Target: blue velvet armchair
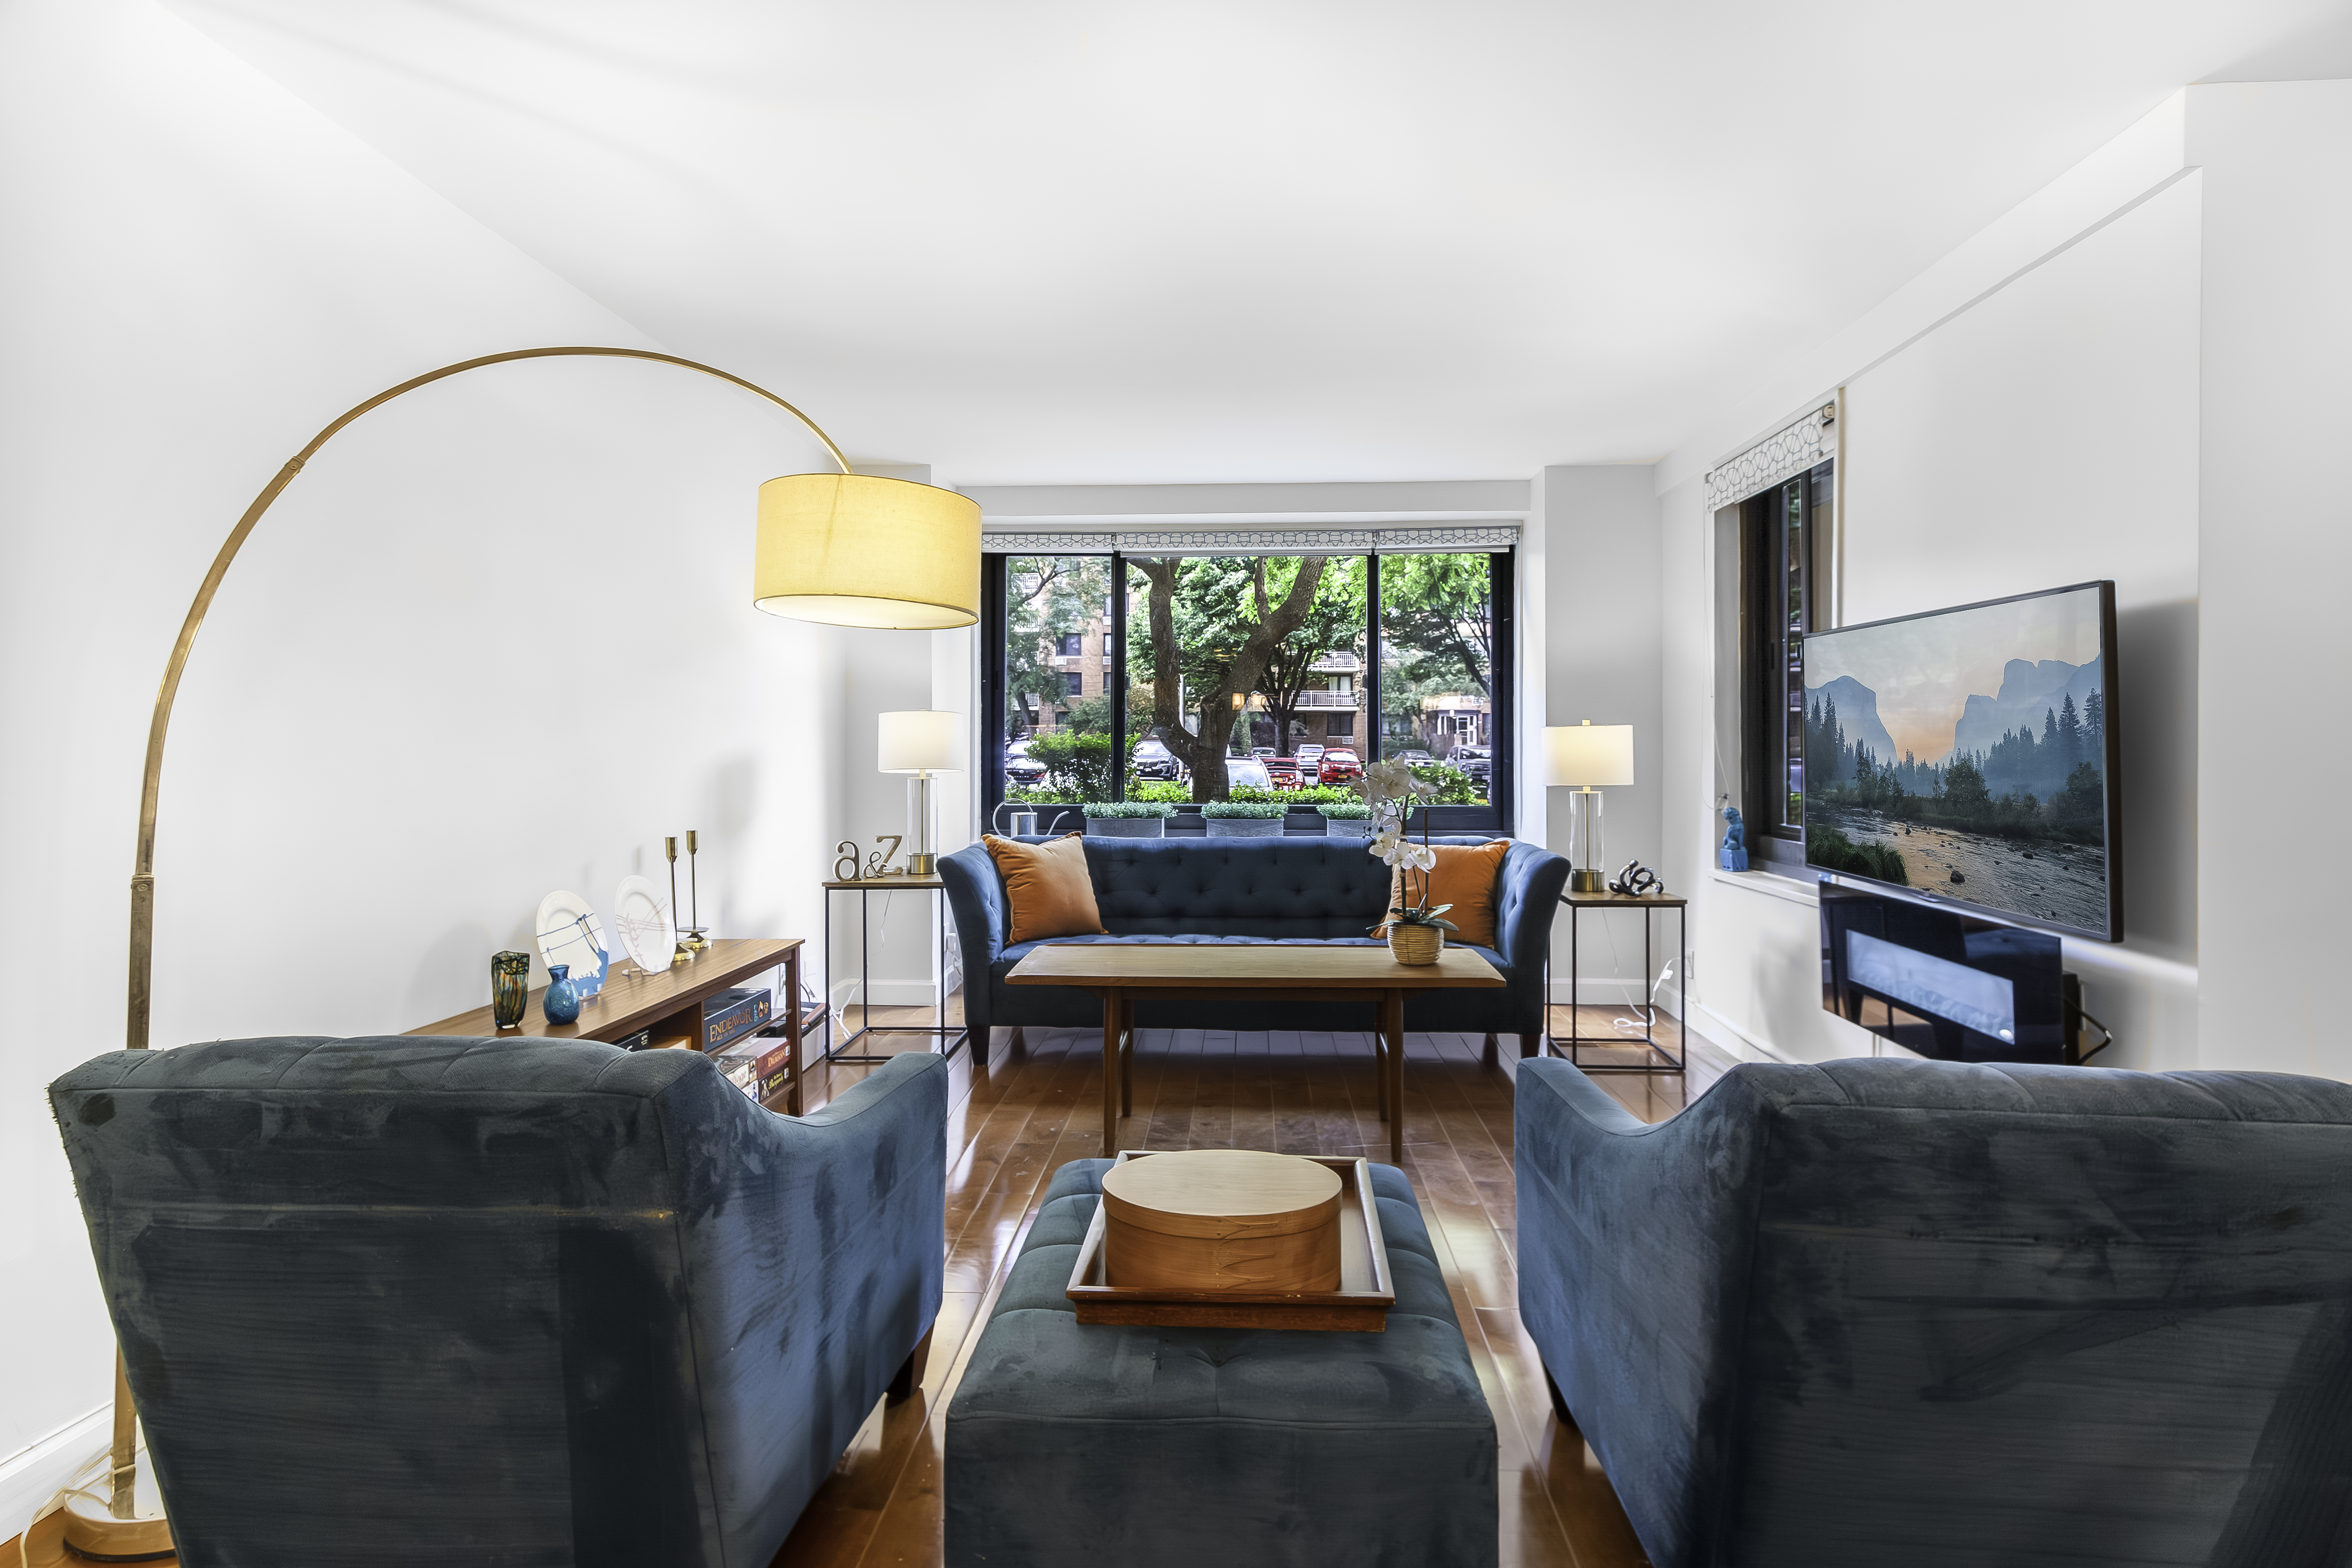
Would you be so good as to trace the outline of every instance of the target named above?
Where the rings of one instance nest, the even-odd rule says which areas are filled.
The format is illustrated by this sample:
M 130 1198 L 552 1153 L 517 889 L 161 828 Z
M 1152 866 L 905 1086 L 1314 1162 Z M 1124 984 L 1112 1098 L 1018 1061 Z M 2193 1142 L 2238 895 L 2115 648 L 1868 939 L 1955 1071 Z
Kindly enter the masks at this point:
M 1055 938 L 1052 942 L 1303 942 L 1378 944 L 1367 932 L 1385 916 L 1392 873 L 1355 839 L 1304 836 L 1297 837 L 1141 840 L 1090 837 L 1083 845 L 1107 935 Z M 1497 871 L 1497 945 L 1476 949 L 1506 976 L 1505 988 L 1419 994 L 1406 1001 L 1405 1028 L 1518 1035 L 1523 1057 L 1538 1050 L 1545 1026 L 1544 971 L 1553 915 L 1570 868 L 1566 860 L 1534 844 L 1513 842 Z M 984 846 L 974 844 L 940 862 L 962 958 L 966 1017 L 976 1058 L 984 1062 L 992 1026 L 1099 1027 L 1102 1005 L 1090 993 L 1068 987 L 1005 984 L 1004 975 L 1038 943 L 1008 944 L 1009 921 L 1002 880 Z M 1347 1018 L 1322 1003 L 1139 1001 L 1136 1019 L 1141 1027 L 1346 1030 L 1372 1028 L 1371 1008 Z M 1440 838 L 1435 842 L 1484 843 L 1486 838 Z
M 100 1057 L 59 1079 L 50 1091 L 184 1564 L 764 1566 L 878 1397 L 911 1389 L 941 1296 L 946 1067 L 936 1056 L 899 1057 L 813 1116 L 792 1120 L 756 1108 L 699 1053 L 518 1039 L 259 1039 Z
M 2352 1086 L 2294 1077 L 1861 1059 L 1737 1068 L 1676 1119 L 1645 1126 L 1564 1061 L 1524 1063 L 1517 1081 L 1516 1139 L 1521 1317 L 1554 1384 L 1553 1397 L 1599 1457 L 1656 1568 L 2186 1564 L 2238 1568 L 2317 1568 L 2352 1559 Z

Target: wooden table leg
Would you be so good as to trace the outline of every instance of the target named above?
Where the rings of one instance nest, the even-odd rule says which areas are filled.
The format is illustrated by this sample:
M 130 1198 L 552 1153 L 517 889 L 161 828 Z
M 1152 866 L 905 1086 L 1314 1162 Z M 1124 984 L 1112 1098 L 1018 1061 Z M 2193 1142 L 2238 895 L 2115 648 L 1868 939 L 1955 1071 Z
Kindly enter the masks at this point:
M 796 1117 L 803 1115 L 803 1075 L 804 1070 L 802 1041 L 803 1026 L 800 978 L 800 949 L 796 946 L 787 955 L 785 968 L 785 985 L 787 992 L 786 1022 L 790 1046 L 788 1067 L 790 1077 L 786 1100 L 786 1114 Z
M 1388 1041 L 1388 1163 L 1400 1167 L 1404 1162 L 1404 993 L 1395 989 L 1381 995 L 1381 1033 Z
M 1121 994 L 1119 1030 L 1121 1042 L 1120 1056 L 1120 1114 L 1123 1118 L 1132 1115 L 1133 1054 L 1135 1044 L 1134 1004 Z
M 1112 1158 L 1116 1155 L 1119 1116 L 1121 1079 L 1121 1026 L 1125 1007 L 1116 989 L 1102 992 L 1104 1027 L 1102 1158 Z

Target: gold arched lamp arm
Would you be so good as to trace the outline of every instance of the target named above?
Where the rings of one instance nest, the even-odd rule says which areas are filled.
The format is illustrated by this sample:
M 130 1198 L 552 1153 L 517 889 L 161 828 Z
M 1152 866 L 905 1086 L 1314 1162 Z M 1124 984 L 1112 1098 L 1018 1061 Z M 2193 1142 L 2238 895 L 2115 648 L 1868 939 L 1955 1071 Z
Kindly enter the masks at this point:
M 289 459 L 249 505 L 216 554 L 195 595 L 167 663 L 152 716 L 143 772 L 135 869 L 131 884 L 131 922 L 126 1045 L 141 1050 L 149 1047 L 153 926 L 153 851 L 163 758 L 174 699 L 191 648 L 221 582 L 252 530 L 309 459 L 341 430 L 372 410 L 413 390 L 480 367 L 515 361 L 561 357 L 603 357 L 657 362 L 700 373 L 746 390 L 784 409 L 816 436 L 845 475 L 852 469 L 837 445 L 801 410 L 776 395 L 743 378 L 705 363 L 654 351 L 603 346 L 557 346 L 501 353 L 449 364 L 407 380 L 362 402 L 330 423 Z

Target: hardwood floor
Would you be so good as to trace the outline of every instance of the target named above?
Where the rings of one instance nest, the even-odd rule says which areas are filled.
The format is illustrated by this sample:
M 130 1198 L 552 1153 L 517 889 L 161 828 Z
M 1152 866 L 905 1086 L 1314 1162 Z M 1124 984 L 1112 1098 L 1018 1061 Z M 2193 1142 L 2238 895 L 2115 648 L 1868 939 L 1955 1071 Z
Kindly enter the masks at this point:
M 976 1071 L 965 1051 L 951 1063 L 945 1295 L 921 1391 L 901 1405 L 878 1405 L 773 1561 L 772 1568 L 919 1568 L 941 1562 L 941 1444 L 944 1411 L 1039 1197 L 1059 1164 L 1100 1152 L 1099 1031 L 1030 1029 L 1019 1050 L 999 1031 L 988 1068 Z M 1407 1036 L 1405 1168 L 1419 1197 L 1500 1437 L 1501 1561 L 1506 1568 L 1622 1568 L 1646 1563 L 1609 1484 L 1579 1436 L 1552 1419 L 1538 1357 L 1517 1324 L 1512 1125 L 1516 1043 L 1506 1037 L 1496 1068 L 1483 1066 L 1480 1036 L 1439 1034 Z M 1136 1051 L 1135 1115 L 1120 1122 L 1121 1146 L 1162 1149 L 1231 1146 L 1387 1158 L 1367 1034 L 1145 1031 Z M 1597 1074 L 1602 1086 L 1644 1121 L 1667 1119 L 1729 1067 L 1730 1058 L 1694 1037 L 1689 1077 Z M 843 1064 L 814 1068 L 807 1088 L 812 1110 L 874 1069 Z M 54 1519 L 31 1533 L 29 1562 L 58 1562 Z M 1623 1008 L 1582 1007 L 1580 1032 L 1605 1035 Z M 927 1013 L 876 1007 L 873 1021 L 929 1022 Z M 861 1040 L 859 1048 L 922 1047 L 918 1036 Z M 17 1546 L 0 1543 L 0 1568 L 12 1568 Z M 1568 1008 L 1553 1008 L 1555 1033 L 1568 1032 Z M 1680 1034 L 1667 1019 L 1660 1039 L 1675 1049 Z
M 877 1568 L 941 1562 L 941 1445 L 944 1411 L 1039 1197 L 1059 1164 L 1100 1152 L 1099 1032 L 1030 1029 L 1018 1051 L 1001 1030 L 985 1072 L 960 1054 L 952 1066 L 946 1296 L 920 1396 L 875 1411 L 773 1562 L 772 1568 Z M 1484 1067 L 1480 1036 L 1415 1035 L 1407 1037 L 1405 1168 L 1420 1199 L 1501 1439 L 1501 1562 L 1506 1565 L 1613 1568 L 1646 1563 L 1608 1482 L 1580 1437 L 1553 1420 L 1538 1357 L 1517 1324 L 1511 1088 L 1518 1059 L 1507 1039 L 1497 1068 Z M 1120 1121 L 1121 1146 L 1160 1149 L 1233 1146 L 1387 1158 L 1367 1035 L 1146 1031 L 1136 1051 L 1135 1115 Z M 1728 1058 L 1694 1038 L 1689 1078 L 1602 1073 L 1598 1081 L 1637 1115 L 1654 1122 L 1674 1114 L 1731 1064 Z M 839 1067 L 811 1085 L 813 1104 L 841 1091 L 868 1069 Z M 1622 1008 L 1583 1007 L 1581 1032 L 1606 1034 Z M 1568 1008 L 1554 1007 L 1554 1031 L 1568 1032 Z M 1681 1038 L 1669 1019 L 1660 1038 L 1675 1049 Z M 1630 1051 L 1599 1053 L 1601 1059 L 1637 1060 Z

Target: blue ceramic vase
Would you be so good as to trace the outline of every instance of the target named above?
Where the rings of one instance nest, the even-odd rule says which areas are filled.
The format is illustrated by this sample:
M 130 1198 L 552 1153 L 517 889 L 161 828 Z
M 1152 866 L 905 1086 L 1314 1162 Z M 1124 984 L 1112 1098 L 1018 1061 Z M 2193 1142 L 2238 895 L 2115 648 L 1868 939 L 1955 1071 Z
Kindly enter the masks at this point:
M 566 1025 L 575 1022 L 581 1011 L 581 1001 L 577 987 L 569 978 L 569 965 L 558 964 L 550 966 L 551 983 L 544 994 L 542 1005 L 545 1016 L 551 1025 Z

